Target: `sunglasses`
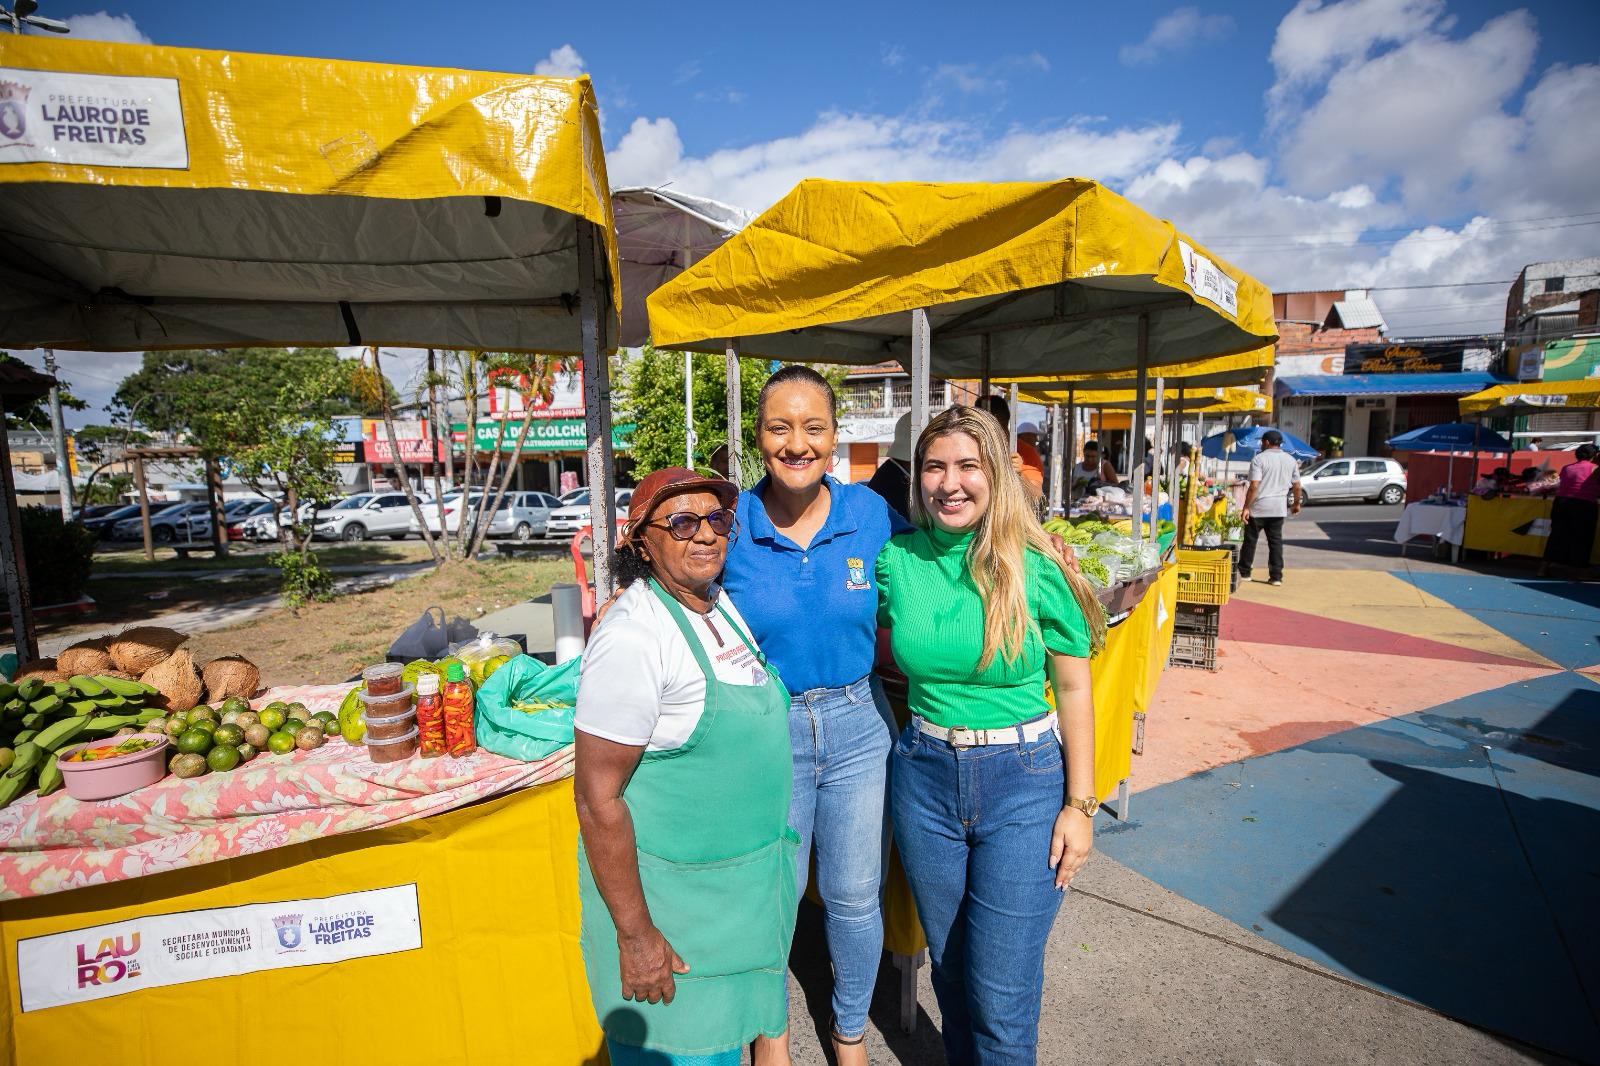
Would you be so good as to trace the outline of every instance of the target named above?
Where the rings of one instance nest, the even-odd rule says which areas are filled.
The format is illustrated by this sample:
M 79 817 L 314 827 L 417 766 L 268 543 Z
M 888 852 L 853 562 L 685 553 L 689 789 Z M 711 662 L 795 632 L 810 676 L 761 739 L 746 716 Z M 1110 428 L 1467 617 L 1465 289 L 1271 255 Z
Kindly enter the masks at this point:
M 690 541 L 697 533 L 702 522 L 706 523 L 715 535 L 725 537 L 729 535 L 733 528 L 736 516 L 733 510 L 726 508 L 719 508 L 705 515 L 701 515 L 690 512 L 679 512 L 671 514 L 664 521 L 647 524 L 665 528 L 675 540 Z

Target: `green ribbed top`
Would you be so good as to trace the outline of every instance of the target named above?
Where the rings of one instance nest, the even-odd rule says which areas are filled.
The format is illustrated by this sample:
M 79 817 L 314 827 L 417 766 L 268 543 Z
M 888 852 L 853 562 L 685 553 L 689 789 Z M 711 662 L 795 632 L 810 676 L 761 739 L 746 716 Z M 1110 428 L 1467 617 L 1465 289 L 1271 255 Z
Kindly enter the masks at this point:
M 1028 603 L 1035 625 L 1031 627 L 1021 655 L 1010 663 L 999 653 L 983 672 L 976 669 L 983 647 L 983 603 L 966 569 L 965 554 L 974 533 L 954 534 L 934 528 L 917 530 L 893 537 L 877 558 L 876 576 L 880 591 L 879 623 L 892 628 L 892 648 L 898 664 L 909 680 L 909 704 L 912 712 L 941 727 L 999 728 L 1035 718 L 1051 710 L 1045 698 L 1046 652 L 1088 658 L 1091 645 L 1089 626 L 1057 564 L 1029 549 L 1025 559 Z

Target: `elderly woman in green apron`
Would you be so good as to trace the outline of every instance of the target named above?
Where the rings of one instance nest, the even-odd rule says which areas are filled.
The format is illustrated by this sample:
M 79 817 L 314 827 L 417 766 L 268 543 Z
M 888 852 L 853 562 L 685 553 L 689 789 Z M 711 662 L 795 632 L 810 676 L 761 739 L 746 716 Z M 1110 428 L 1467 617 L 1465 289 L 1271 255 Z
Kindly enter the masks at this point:
M 621 595 L 612 603 L 585 651 L 576 710 L 576 801 L 582 837 L 579 863 L 583 950 L 591 993 L 614 1066 L 737 1066 L 743 1046 L 759 1036 L 778 1037 L 787 1031 L 785 971 L 796 915 L 795 861 L 799 838 L 786 826 L 792 776 L 787 692 L 754 643 L 736 607 L 717 585 L 735 523 L 736 485 L 672 467 L 649 475 L 633 494 L 626 537 L 617 554 Z

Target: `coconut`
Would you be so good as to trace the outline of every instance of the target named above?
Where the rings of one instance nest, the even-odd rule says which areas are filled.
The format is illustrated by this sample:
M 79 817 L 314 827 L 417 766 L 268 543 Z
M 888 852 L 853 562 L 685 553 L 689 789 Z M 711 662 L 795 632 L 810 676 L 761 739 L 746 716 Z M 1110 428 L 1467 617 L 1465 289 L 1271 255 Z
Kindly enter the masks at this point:
M 140 682 L 158 689 L 159 697 L 152 697 L 152 703 L 171 711 L 187 711 L 199 704 L 202 691 L 201 679 L 188 652 L 179 649 L 140 676 Z
M 17 670 L 13 678 L 14 683 L 34 678 L 46 683 L 65 682 L 70 675 L 60 672 L 56 658 L 40 658 L 23 663 Z
M 113 661 L 107 649 L 108 643 L 103 637 L 76 643 L 64 650 L 57 656 L 57 670 L 70 676 L 82 675 L 91 676 L 102 674 L 114 667 Z
M 209 703 L 218 704 L 231 697 L 239 697 L 247 700 L 255 694 L 260 685 L 260 675 L 257 666 L 240 656 L 226 656 L 211 660 L 201 670 Z
M 141 676 L 170 656 L 188 639 L 185 635 L 167 628 L 150 626 L 128 628 L 109 643 L 109 652 L 118 669 Z

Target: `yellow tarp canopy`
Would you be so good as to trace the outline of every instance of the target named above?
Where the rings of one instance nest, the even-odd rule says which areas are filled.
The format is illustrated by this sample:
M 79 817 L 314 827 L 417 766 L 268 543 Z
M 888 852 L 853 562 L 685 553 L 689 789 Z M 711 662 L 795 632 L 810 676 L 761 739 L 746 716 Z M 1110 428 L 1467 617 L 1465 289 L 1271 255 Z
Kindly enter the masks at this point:
M 608 186 L 594 91 L 587 78 L 569 79 L 0 35 L 0 81 L 9 85 L 0 112 L 0 222 L 8 238 L 0 253 L 0 344 L 98 350 L 273 344 L 395 344 L 572 352 L 580 351 L 578 232 L 585 220 L 606 307 L 601 347 L 615 345 L 619 299 Z
M 1272 411 L 1271 397 L 1261 392 L 1239 388 L 1212 388 L 1185 391 L 1182 398 L 1183 412 L 1187 414 L 1202 412 L 1209 414 L 1239 413 L 1266 414 Z M 1070 397 L 1078 406 L 1117 410 L 1132 410 L 1138 405 L 1134 390 L 1074 390 Z M 1069 399 L 1067 392 L 1041 391 L 1025 388 L 1018 391 L 1020 399 L 1039 404 L 1067 404 Z M 1179 398 L 1177 389 L 1168 389 L 1164 397 L 1164 414 L 1177 414 Z M 1147 391 L 1144 402 L 1147 413 L 1154 414 L 1153 391 Z
M 1600 379 L 1591 378 L 1571 381 L 1532 382 L 1497 385 L 1459 399 L 1459 411 L 1464 416 L 1484 415 L 1493 416 L 1524 414 L 1567 408 L 1600 408 Z
M 1275 359 L 1275 347 L 1268 345 L 1251 351 L 1190 361 L 1151 369 L 1147 376 L 1147 388 L 1153 390 L 1156 377 L 1163 377 L 1168 394 L 1176 396 L 1176 389 L 1204 389 L 1262 385 L 1270 375 Z M 1069 387 L 1076 392 L 1093 391 L 1132 391 L 1136 386 L 1136 376 L 1124 373 L 1111 376 L 1096 372 L 1003 379 L 1001 383 L 1013 382 L 1032 393 L 1061 393 L 1063 403 Z
M 771 358 L 867 365 L 894 359 L 908 365 L 911 311 L 922 308 L 930 315 L 932 374 L 949 379 L 1127 371 L 1135 367 L 1138 313 L 1149 315 L 1148 363 L 1157 367 L 1256 349 L 1276 339 L 1270 293 L 1263 284 L 1207 252 L 1202 245 L 1092 180 L 1070 179 L 1044 183 L 853 183 L 810 179 L 801 183 L 736 236 L 649 297 L 652 337 L 659 346 L 719 349 L 725 338 L 739 338 L 743 353 Z

